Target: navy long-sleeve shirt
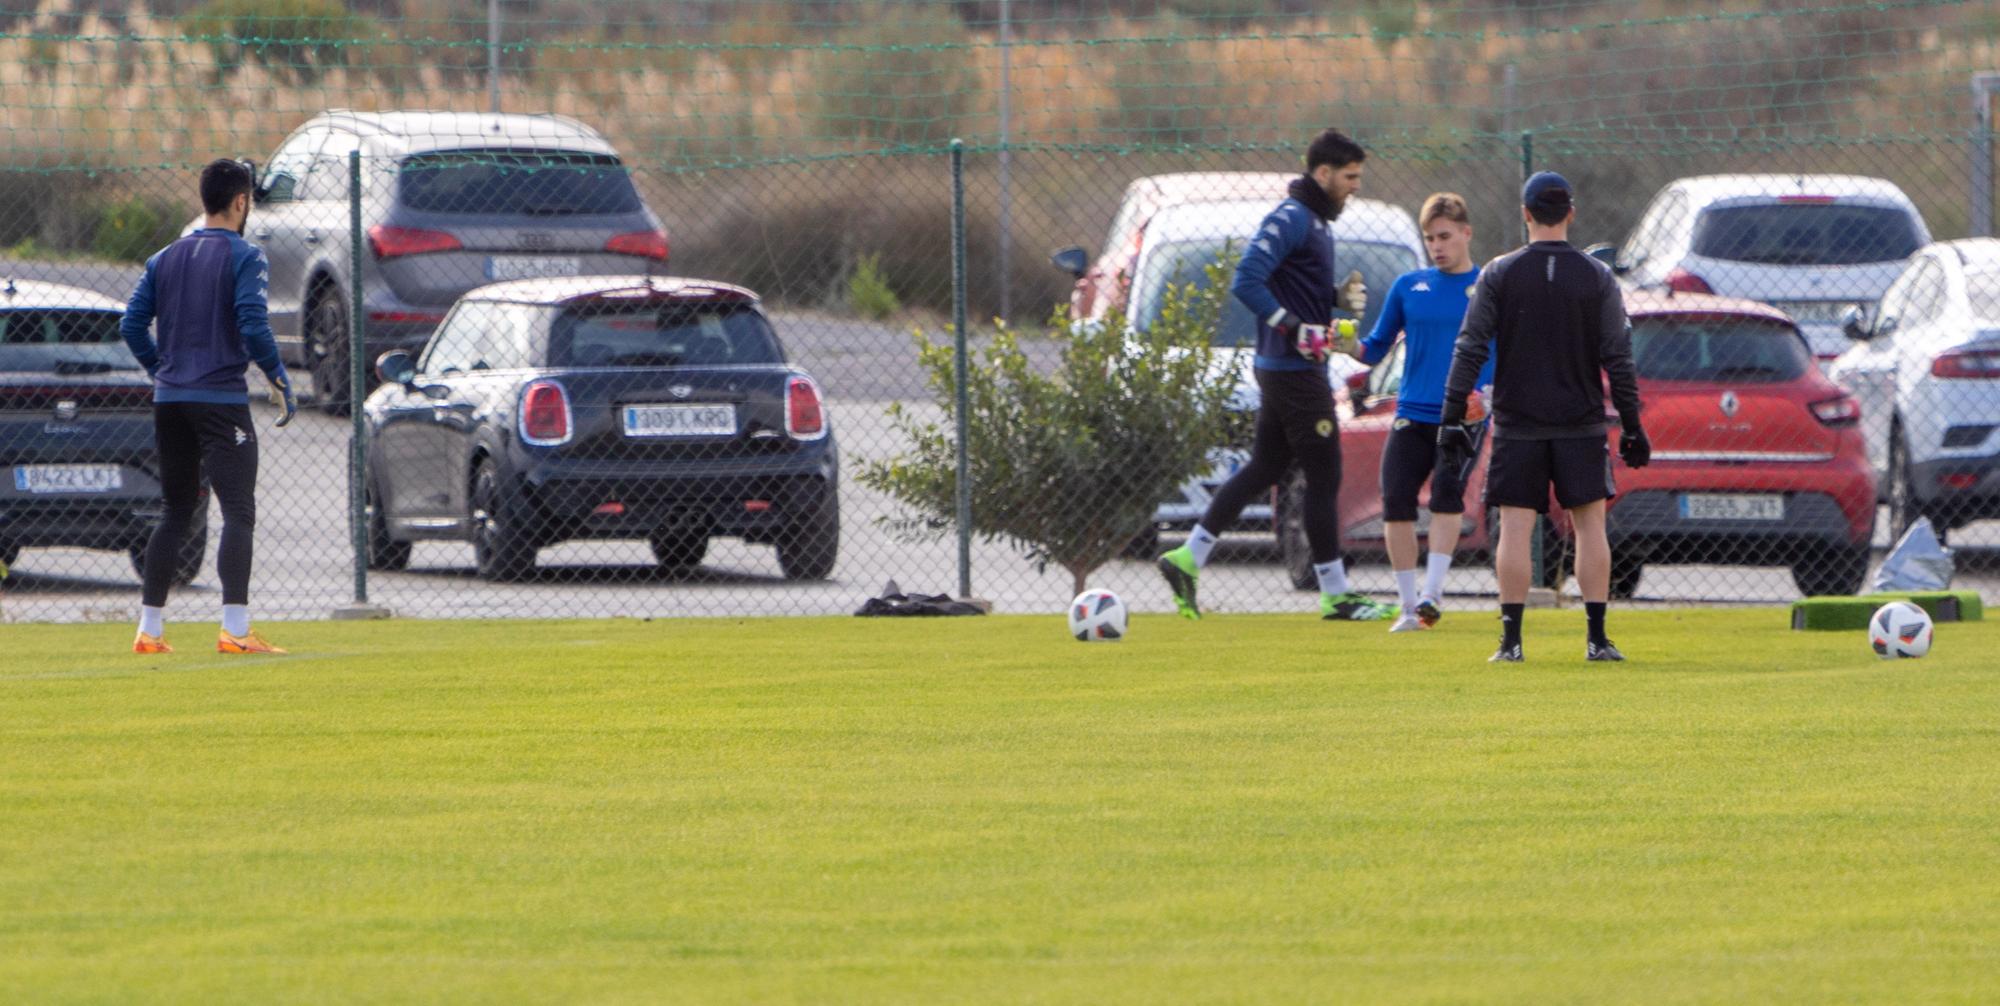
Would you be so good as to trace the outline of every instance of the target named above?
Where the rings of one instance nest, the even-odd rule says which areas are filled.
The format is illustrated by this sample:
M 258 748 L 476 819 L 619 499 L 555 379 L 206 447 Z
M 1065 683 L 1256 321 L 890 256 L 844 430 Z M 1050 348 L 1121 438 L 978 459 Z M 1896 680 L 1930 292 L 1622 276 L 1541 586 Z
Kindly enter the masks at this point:
M 1329 225 L 1298 199 L 1288 198 L 1263 219 L 1235 271 L 1230 291 L 1258 320 L 1258 342 L 1253 365 L 1260 369 L 1290 371 L 1325 370 L 1325 362 L 1313 362 L 1301 356 L 1290 338 L 1278 334 L 1269 323 L 1281 307 L 1305 324 L 1328 324 L 1333 318 L 1336 291 L 1334 242 Z
M 121 334 L 135 357 L 154 378 L 156 402 L 248 403 L 247 366 L 253 362 L 276 382 L 285 376 L 268 319 L 268 264 L 262 251 L 232 231 L 206 227 L 183 237 L 150 258 L 130 298 L 121 325 Z M 147 331 L 157 322 L 157 343 Z

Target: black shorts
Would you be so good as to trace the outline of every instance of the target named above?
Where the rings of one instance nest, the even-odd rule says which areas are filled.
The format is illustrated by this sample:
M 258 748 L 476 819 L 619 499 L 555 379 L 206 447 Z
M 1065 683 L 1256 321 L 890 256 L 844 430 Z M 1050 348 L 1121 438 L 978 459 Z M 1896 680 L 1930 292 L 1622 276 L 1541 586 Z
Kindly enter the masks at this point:
M 1522 507 L 1546 514 L 1551 488 L 1558 503 L 1567 509 L 1615 497 L 1607 438 L 1599 435 L 1549 440 L 1494 438 L 1485 490 L 1485 501 L 1488 506 Z
M 1382 455 L 1380 478 L 1384 522 L 1414 522 L 1418 515 L 1418 497 L 1427 479 L 1431 487 L 1429 510 L 1434 514 L 1460 514 L 1464 513 L 1463 486 L 1459 472 L 1444 464 L 1436 445 L 1438 425 L 1398 417 L 1394 422 Z

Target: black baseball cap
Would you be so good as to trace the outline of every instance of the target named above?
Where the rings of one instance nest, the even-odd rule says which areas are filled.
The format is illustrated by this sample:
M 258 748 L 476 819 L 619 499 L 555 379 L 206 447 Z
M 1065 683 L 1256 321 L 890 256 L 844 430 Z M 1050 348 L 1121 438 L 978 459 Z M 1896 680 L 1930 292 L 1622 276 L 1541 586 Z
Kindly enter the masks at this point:
M 1567 211 L 1572 206 L 1572 189 L 1569 182 L 1561 175 L 1551 171 L 1541 171 L 1531 176 L 1523 186 L 1522 195 L 1523 207 L 1536 208 L 1552 211 Z

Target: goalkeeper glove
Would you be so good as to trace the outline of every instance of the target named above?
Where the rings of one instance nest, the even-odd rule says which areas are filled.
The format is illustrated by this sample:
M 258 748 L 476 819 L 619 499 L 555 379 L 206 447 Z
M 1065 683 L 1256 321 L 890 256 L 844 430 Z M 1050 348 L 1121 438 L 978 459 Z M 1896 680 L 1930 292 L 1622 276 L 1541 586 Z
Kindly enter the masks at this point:
M 1619 455 L 1628 467 L 1636 469 L 1645 467 L 1649 464 L 1652 452 L 1650 441 L 1642 427 L 1635 424 L 1624 429 L 1619 441 Z
M 267 375 L 271 385 L 271 400 L 280 407 L 280 414 L 274 426 L 284 427 L 296 416 L 297 404 L 294 391 L 289 381 L 288 373 L 281 368 L 277 373 Z

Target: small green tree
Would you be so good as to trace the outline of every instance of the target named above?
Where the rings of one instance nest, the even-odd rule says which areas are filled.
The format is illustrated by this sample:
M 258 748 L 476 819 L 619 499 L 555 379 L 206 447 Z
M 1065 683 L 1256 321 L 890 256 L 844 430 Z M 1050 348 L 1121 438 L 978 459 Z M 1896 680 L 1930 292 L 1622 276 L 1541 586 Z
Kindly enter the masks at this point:
M 1122 316 L 1072 328 L 1063 310 L 1050 323 L 1052 337 L 1065 339 L 1060 364 L 1051 374 L 1037 371 L 1014 333 L 1003 325 L 968 370 L 968 434 L 973 532 L 986 540 L 1007 540 L 1023 546 L 1030 561 L 1055 564 L 1071 573 L 1074 591 L 1082 591 L 1090 573 L 1111 559 L 1147 525 L 1160 502 L 1210 464 L 1208 454 L 1226 438 L 1227 405 L 1237 382 L 1232 350 L 1219 354 L 1210 344 L 1220 322 L 1227 279 L 1220 264 L 1210 267 L 1209 282 L 1168 288 L 1159 315 L 1142 331 L 1129 331 Z M 905 454 L 863 465 L 861 483 L 888 494 L 909 509 L 895 524 L 909 535 L 940 535 L 955 522 L 956 463 L 953 422 L 920 420 L 899 406 L 891 407 L 892 424 L 910 443 Z M 920 362 L 933 395 L 948 417 L 955 405 L 953 349 L 917 334 Z

